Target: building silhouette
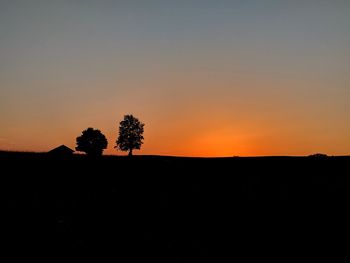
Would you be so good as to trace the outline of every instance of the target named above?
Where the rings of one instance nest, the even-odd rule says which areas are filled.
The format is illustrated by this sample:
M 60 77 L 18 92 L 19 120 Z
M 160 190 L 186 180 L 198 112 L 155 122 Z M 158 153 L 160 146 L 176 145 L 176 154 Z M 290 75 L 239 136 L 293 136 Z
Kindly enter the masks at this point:
M 59 156 L 71 156 L 73 154 L 74 150 L 73 150 L 68 147 L 64 145 L 60 145 L 62 146 L 59 146 L 53 149 L 48 152 L 50 155 Z

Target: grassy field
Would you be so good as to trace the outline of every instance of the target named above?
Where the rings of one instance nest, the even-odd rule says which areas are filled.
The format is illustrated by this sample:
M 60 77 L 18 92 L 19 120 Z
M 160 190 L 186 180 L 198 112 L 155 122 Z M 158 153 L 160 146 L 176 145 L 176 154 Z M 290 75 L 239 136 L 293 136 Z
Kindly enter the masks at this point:
M 122 262 L 139 262 L 148 259 L 161 262 L 201 262 L 205 260 L 221 262 L 228 258 L 232 260 L 242 256 L 247 260 L 278 257 L 281 252 L 282 260 L 290 258 L 299 259 L 303 255 L 335 258 L 348 250 L 342 238 L 348 238 L 350 188 L 349 171 L 350 157 L 330 157 L 322 158 L 300 157 L 214 158 L 187 158 L 152 156 L 136 156 L 132 158 L 116 156 L 104 156 L 98 159 L 90 159 L 83 155 L 74 155 L 69 158 L 56 158 L 45 154 L 0 152 L 0 163 L 2 168 L 1 185 L 5 207 L 4 237 L 7 248 L 19 251 L 26 249 L 33 251 L 80 251 L 86 255 L 97 251 L 112 252 L 116 260 Z M 120 260 L 126 256 L 129 260 Z

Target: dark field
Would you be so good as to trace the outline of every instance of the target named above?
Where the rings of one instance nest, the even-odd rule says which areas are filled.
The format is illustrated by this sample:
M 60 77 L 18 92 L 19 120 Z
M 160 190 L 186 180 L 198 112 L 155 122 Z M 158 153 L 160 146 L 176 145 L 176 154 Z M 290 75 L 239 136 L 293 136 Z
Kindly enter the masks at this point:
M 28 250 L 32 253 L 50 252 L 55 255 L 74 250 L 86 256 L 98 252 L 102 255 L 113 254 L 113 261 L 126 262 L 156 261 L 163 262 L 228 262 L 242 258 L 246 261 L 254 260 L 312 260 L 317 257 L 334 260 L 338 257 L 347 256 L 349 233 L 349 211 L 350 191 L 349 171 L 350 157 L 334 157 L 322 158 L 300 157 L 222 158 L 188 158 L 137 156 L 132 158 L 105 156 L 99 159 L 90 159 L 84 156 L 75 155 L 70 158 L 53 158 L 44 154 L 0 152 L 0 163 L 2 168 L 1 187 L 4 203 L 2 232 L 6 250 L 21 253 Z

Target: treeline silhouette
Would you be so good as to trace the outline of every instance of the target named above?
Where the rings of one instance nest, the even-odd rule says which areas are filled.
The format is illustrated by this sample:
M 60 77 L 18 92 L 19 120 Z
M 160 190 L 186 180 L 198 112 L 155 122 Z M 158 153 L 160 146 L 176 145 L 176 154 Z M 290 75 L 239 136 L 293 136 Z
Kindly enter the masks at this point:
M 143 140 L 144 124 L 132 115 L 125 115 L 119 126 L 119 135 L 116 141 L 116 146 L 114 147 L 122 151 L 128 151 L 130 156 L 132 156 L 133 150 L 139 150 L 143 144 Z M 97 157 L 102 155 L 103 150 L 107 148 L 108 142 L 106 138 L 99 129 L 88 128 L 83 131 L 81 136 L 77 137 L 76 140 L 77 146 L 75 150 L 85 152 L 89 156 Z

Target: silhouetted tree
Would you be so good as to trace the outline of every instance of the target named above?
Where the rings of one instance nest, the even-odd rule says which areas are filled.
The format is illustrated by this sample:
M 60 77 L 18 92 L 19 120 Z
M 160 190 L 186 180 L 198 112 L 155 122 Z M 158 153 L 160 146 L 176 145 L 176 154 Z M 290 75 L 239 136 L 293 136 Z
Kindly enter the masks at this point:
M 82 132 L 82 135 L 76 138 L 77 147 L 76 148 L 77 151 L 81 151 L 86 153 L 87 155 L 92 156 L 98 156 L 102 155 L 103 151 L 103 150 L 107 148 L 108 142 L 106 138 L 101 132 L 100 130 L 91 128 L 88 128 Z
M 117 139 L 115 148 L 119 149 L 123 151 L 129 151 L 129 156 L 132 156 L 132 153 L 134 149 L 140 149 L 143 142 L 144 137 L 143 136 L 144 128 L 144 124 L 142 123 L 136 118 L 132 115 L 125 115 L 123 120 L 120 122 L 118 139 Z

